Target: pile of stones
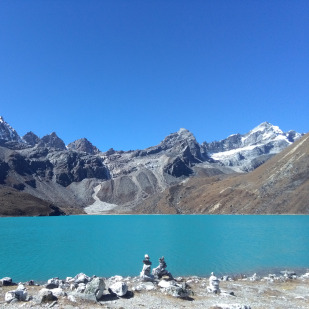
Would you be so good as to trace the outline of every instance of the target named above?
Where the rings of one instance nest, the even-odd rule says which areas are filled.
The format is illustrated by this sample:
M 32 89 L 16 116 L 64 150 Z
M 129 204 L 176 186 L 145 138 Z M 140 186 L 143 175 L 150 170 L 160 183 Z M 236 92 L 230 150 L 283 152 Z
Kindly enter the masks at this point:
M 163 255 L 159 260 L 159 265 L 151 271 L 151 267 L 152 263 L 147 253 L 143 262 L 143 268 L 140 274 L 141 280 L 146 282 L 148 281 L 155 282 L 162 292 L 178 298 L 186 298 L 190 297 L 193 293 L 192 292 L 185 283 L 181 284 L 177 283 L 170 272 L 166 270 L 167 264 Z M 148 285 L 144 288 L 150 290 L 155 288 L 155 285 Z

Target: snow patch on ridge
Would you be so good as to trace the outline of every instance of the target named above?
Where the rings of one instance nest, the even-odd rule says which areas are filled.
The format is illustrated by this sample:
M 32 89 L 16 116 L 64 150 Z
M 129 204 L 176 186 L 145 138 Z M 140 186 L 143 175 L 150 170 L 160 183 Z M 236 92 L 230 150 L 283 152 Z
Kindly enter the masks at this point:
M 220 160 L 230 156 L 232 156 L 243 151 L 248 151 L 252 150 L 258 146 L 256 145 L 252 146 L 248 146 L 240 148 L 230 150 L 222 152 L 212 154 L 211 157 L 215 160 Z

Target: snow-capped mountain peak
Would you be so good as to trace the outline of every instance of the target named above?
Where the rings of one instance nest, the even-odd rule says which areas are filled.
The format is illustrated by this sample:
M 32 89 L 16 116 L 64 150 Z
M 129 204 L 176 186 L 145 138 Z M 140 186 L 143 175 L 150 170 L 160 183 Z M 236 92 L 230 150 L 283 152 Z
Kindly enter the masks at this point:
M 267 122 L 263 122 L 263 123 L 256 127 L 252 130 L 246 134 L 242 136 L 241 140 L 243 148 L 245 146 L 252 145 L 260 143 L 266 143 L 275 139 L 286 139 L 286 137 L 282 130 L 277 126 L 275 126 Z M 288 139 L 287 142 L 289 143 Z
M 275 126 L 271 124 L 268 122 L 264 122 L 262 123 L 250 131 L 252 133 L 260 131 L 263 132 L 267 132 L 271 131 L 280 134 L 284 133 L 283 132 L 278 126 Z
M 209 144 L 205 143 L 204 146 L 214 160 L 220 161 L 222 164 L 230 166 L 236 166 L 245 171 L 248 171 L 253 169 L 267 160 L 271 156 L 278 153 L 303 135 L 293 131 L 285 133 L 277 126 L 273 125 L 268 122 L 264 122 L 259 125 L 244 135 L 236 134 L 230 136 L 226 139 L 217 142 L 213 142 Z
M 4 119 L 1 115 L 0 118 L 0 139 L 7 141 L 11 141 L 23 143 L 21 138 L 18 134 L 15 129 L 10 126 Z

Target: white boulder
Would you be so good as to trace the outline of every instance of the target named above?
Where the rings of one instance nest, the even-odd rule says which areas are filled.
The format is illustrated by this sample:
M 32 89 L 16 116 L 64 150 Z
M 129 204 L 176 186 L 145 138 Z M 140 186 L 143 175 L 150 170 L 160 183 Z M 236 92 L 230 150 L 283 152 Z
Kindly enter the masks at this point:
M 77 275 L 74 278 L 74 282 L 78 284 L 81 283 L 85 283 L 85 284 L 89 282 L 90 280 L 91 282 L 91 278 L 83 273 L 81 273 Z
M 117 282 L 116 282 L 109 287 L 110 290 L 118 296 L 120 297 L 125 296 L 128 291 L 128 287 L 126 283 L 119 281 Z
M 66 294 L 62 288 L 56 288 L 51 290 L 52 294 L 58 298 L 61 297 L 66 296 Z
M 14 299 L 15 299 L 15 291 L 9 291 L 5 293 L 5 300 L 8 304 L 9 303 Z

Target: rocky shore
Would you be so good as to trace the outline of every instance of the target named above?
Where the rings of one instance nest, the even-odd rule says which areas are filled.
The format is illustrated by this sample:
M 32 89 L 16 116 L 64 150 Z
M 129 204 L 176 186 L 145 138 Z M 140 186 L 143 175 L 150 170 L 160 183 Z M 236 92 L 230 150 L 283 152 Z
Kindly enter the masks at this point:
M 291 271 L 282 271 L 279 275 L 271 274 L 261 277 L 255 274 L 249 277 L 240 276 L 236 277 L 225 276 L 218 278 L 212 273 L 210 277 L 182 277 L 174 278 L 170 275 L 163 274 L 161 278 L 157 276 L 146 278 L 142 272 L 140 277 L 127 277 L 117 276 L 106 278 L 94 276 L 90 277 L 82 273 L 65 279 L 51 278 L 45 284 L 40 285 L 33 281 L 17 284 L 9 277 L 1 278 L 0 283 L 0 308 L 62 308 L 67 309 L 90 308 L 179 308 L 239 309 L 292 308 L 309 308 L 309 272 L 299 275 Z

